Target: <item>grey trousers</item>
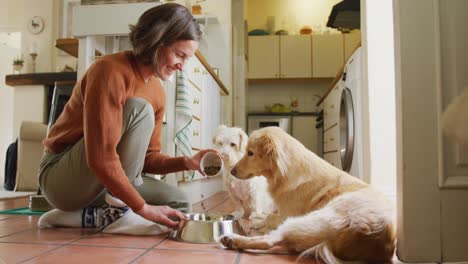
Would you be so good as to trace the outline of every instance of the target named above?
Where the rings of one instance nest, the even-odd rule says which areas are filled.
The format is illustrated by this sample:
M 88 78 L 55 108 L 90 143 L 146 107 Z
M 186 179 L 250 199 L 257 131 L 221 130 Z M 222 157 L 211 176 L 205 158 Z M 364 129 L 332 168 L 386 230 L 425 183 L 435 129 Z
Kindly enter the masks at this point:
M 154 127 L 154 114 L 153 107 L 145 100 L 141 98 L 129 98 L 124 106 L 122 121 L 122 135 L 117 150 L 123 168 L 129 180 L 148 204 L 157 205 L 167 205 L 185 212 L 191 211 L 191 206 L 185 194 L 177 188 L 167 184 L 165 182 L 148 177 L 141 177 L 146 153 Z M 41 160 L 39 175 L 39 182 L 41 190 L 51 205 L 63 211 L 72 211 L 91 206 L 99 206 L 103 204 L 106 190 L 98 179 L 87 165 L 84 137 L 61 153 L 46 153 Z

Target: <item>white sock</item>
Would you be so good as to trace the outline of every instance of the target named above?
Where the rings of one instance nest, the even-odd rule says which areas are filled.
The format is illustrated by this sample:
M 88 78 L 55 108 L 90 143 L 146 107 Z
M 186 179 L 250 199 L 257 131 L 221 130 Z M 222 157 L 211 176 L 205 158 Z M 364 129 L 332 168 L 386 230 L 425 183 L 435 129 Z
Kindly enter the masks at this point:
M 82 227 L 82 210 L 80 210 L 69 212 L 62 211 L 58 209 L 54 209 L 49 211 L 41 216 L 38 222 L 39 228 L 62 227 Z

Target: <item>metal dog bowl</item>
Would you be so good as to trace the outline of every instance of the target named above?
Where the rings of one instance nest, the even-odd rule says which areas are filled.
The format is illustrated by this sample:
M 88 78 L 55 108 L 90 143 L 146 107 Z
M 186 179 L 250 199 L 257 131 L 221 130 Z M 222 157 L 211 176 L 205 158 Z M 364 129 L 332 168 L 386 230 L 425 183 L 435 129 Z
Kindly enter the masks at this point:
M 175 230 L 170 233 L 169 238 L 180 242 L 199 243 L 218 243 L 221 236 L 229 234 L 239 234 L 244 235 L 239 219 L 232 215 L 226 214 L 202 213 L 193 213 L 189 214 L 186 214 L 189 219 L 180 230 Z

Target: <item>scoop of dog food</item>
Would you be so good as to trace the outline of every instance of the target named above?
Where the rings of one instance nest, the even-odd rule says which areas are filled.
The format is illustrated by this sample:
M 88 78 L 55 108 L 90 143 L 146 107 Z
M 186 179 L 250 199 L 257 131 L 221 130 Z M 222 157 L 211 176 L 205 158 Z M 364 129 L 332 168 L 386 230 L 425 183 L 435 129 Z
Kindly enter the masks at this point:
M 217 174 L 219 172 L 221 168 L 220 166 L 206 166 L 204 170 L 204 173 L 207 175 L 211 175 L 209 176 Z

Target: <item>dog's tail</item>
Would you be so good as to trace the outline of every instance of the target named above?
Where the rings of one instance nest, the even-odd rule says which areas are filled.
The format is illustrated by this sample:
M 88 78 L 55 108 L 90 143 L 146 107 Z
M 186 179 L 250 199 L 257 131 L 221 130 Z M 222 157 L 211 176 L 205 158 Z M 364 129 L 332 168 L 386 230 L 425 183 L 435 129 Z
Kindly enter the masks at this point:
M 317 261 L 321 261 L 327 264 L 362 264 L 366 262 L 354 261 L 344 261 L 342 260 L 337 258 L 333 253 L 328 246 L 326 242 L 323 242 L 313 247 L 302 252 L 297 259 L 297 262 L 300 263 L 303 261 L 306 262 L 306 259 L 314 259 Z

